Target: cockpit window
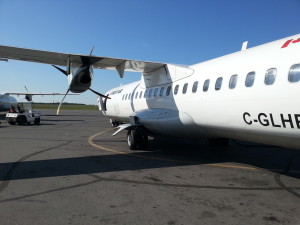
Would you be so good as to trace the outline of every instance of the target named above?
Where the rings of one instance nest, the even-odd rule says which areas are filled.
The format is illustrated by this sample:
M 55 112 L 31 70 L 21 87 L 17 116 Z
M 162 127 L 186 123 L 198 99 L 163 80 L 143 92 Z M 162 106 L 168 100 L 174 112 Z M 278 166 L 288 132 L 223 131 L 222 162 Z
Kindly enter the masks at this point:
M 300 64 L 297 64 L 293 65 L 290 69 L 288 77 L 289 82 L 298 82 L 300 79 Z
M 141 91 L 139 97 L 141 99 L 143 92 L 144 91 Z

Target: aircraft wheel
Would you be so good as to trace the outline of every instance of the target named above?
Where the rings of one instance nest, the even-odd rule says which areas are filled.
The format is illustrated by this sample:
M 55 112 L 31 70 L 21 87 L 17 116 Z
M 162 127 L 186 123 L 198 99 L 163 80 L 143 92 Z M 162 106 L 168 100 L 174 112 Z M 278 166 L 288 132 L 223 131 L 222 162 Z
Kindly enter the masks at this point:
M 119 123 L 117 122 L 112 122 L 112 127 L 118 127 L 119 125 Z
M 134 130 L 129 130 L 127 134 L 127 142 L 130 150 L 137 150 L 137 132 Z
M 139 134 L 140 136 L 138 137 L 140 137 L 138 145 L 139 149 L 146 149 L 148 145 L 148 136 L 145 130 L 140 130 Z

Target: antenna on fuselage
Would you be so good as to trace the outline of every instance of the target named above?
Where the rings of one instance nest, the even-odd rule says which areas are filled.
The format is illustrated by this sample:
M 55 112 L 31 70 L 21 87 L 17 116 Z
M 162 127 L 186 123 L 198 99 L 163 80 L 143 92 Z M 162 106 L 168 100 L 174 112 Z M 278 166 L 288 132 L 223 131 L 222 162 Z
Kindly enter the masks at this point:
M 241 51 L 243 51 L 247 49 L 248 41 L 244 41 L 246 42 L 243 42 L 242 46 Z

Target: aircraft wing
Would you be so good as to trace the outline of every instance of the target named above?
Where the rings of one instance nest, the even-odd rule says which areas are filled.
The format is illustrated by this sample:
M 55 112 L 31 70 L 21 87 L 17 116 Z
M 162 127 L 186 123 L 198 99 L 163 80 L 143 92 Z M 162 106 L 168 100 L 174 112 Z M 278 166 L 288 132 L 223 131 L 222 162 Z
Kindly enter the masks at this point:
M 43 95 L 41 96 L 46 95 L 64 95 L 66 94 L 56 93 L 38 93 L 22 92 L 7 92 L 3 94 L 10 95 L 19 95 L 17 96 L 22 95 L 32 95 L 30 96 L 37 95 Z M 78 94 L 67 94 L 70 95 L 80 95 Z
M 67 66 L 68 59 L 72 63 L 81 65 L 87 62 L 95 68 L 98 69 L 102 69 L 117 70 L 122 78 L 124 71 L 143 72 L 151 72 L 162 67 L 166 65 L 165 63 L 159 63 L 143 61 L 126 59 L 103 57 L 99 56 L 87 55 L 82 55 L 63 53 L 54 52 L 13 47 L 0 45 L 0 58 L 17 60 L 33 62 L 49 64 L 63 66 Z

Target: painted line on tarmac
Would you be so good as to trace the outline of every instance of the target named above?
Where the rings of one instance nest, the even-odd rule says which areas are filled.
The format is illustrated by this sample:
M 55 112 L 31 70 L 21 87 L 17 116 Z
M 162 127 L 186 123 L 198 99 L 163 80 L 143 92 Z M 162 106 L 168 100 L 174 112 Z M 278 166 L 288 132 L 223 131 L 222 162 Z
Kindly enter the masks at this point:
M 146 156 L 139 155 L 132 153 L 128 152 L 124 152 L 109 148 L 103 146 L 98 144 L 96 144 L 93 142 L 94 138 L 95 138 L 102 135 L 103 134 L 108 132 L 114 130 L 114 128 L 111 128 L 93 135 L 88 138 L 88 143 L 92 146 L 98 149 L 111 152 L 118 154 L 127 155 L 125 156 L 140 158 L 149 159 L 161 161 L 165 161 L 169 162 L 180 163 L 190 165 L 195 165 L 195 162 L 189 161 L 185 161 L 170 159 L 160 158 L 162 157 Z M 260 170 L 262 169 L 248 166 L 237 166 L 233 165 L 217 164 L 201 164 L 203 165 L 216 167 L 229 168 L 239 169 L 254 170 Z

